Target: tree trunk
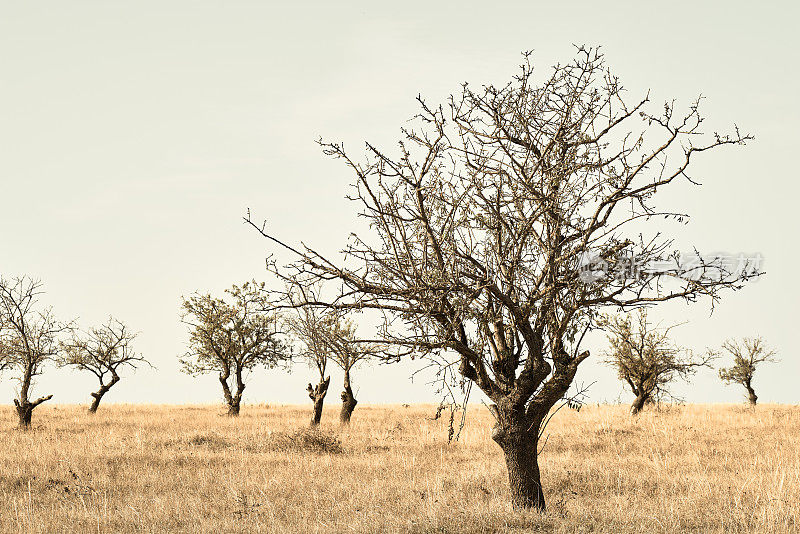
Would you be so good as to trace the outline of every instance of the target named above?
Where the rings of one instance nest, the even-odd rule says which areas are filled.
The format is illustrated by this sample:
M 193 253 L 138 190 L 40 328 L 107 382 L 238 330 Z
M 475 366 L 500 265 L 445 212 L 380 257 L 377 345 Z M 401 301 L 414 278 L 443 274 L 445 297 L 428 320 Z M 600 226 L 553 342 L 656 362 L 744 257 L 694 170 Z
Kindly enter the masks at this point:
M 341 394 L 342 404 L 340 414 L 340 423 L 347 426 L 350 422 L 351 416 L 358 402 L 355 398 L 351 386 L 349 373 L 349 369 L 345 369 L 344 384 L 344 389 Z
M 541 484 L 538 464 L 537 439 L 529 437 L 524 439 L 506 441 L 501 447 L 504 453 L 507 469 L 513 507 L 523 509 L 533 508 L 545 511 L 545 499 Z
M 545 510 L 545 499 L 541 483 L 538 462 L 538 436 L 540 424 L 524 415 L 521 410 L 503 412 L 493 404 L 491 409 L 496 419 L 496 424 L 492 433 L 493 440 L 497 442 L 503 451 L 506 463 L 512 504 L 513 508 Z
M 31 404 L 26 402 L 21 404 L 15 401 L 16 406 L 16 410 L 18 415 L 18 427 L 25 429 L 30 428 L 31 424 L 33 407 Z
M 52 398 L 52 394 L 48 396 L 43 397 L 33 402 L 28 401 L 26 398 L 21 401 L 15 398 L 14 402 L 18 416 L 18 426 L 22 429 L 27 429 L 31 427 L 32 413 L 33 409 L 42 403 Z
M 641 412 L 645 405 L 648 399 L 647 395 L 641 394 L 636 397 L 636 398 L 632 404 L 630 410 L 631 415 L 636 415 Z
M 115 384 L 119 381 L 119 377 L 116 375 L 114 375 L 111 380 L 109 384 L 101 384 L 100 389 L 96 392 L 91 393 L 93 400 L 90 406 L 88 411 L 92 414 L 96 413 L 102 398 L 111 388 Z
M 88 410 L 89 414 L 94 414 L 97 412 L 102 396 L 105 393 L 100 391 L 91 394 L 93 399 Z
M 748 392 L 748 396 L 749 404 L 754 407 L 757 403 L 758 398 L 753 388 L 748 384 L 746 384 L 746 388 Z
M 228 381 L 230 374 L 229 370 L 225 369 L 220 374 L 219 378 L 223 391 L 223 395 L 228 408 L 227 415 L 233 417 L 239 416 L 240 410 L 240 406 L 241 400 L 245 386 L 240 376 L 240 370 L 237 374 L 237 389 L 235 394 L 232 393 Z
M 328 378 L 321 380 L 315 388 L 309 382 L 307 389 L 309 396 L 314 403 L 313 416 L 312 414 L 311 426 L 315 427 L 320 425 L 324 401 L 330 381 L 330 376 Z

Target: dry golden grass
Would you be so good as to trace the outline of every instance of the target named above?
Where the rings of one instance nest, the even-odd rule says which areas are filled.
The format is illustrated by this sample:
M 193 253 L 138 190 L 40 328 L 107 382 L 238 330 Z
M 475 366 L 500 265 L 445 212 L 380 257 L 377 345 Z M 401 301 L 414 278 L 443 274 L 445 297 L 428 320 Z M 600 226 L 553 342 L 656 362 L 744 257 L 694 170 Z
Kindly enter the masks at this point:
M 16 431 L 11 407 L 0 411 L 0 532 L 673 532 L 793 532 L 800 526 L 800 408 L 785 406 L 690 406 L 648 411 L 633 420 L 623 406 L 588 406 L 579 412 L 563 409 L 552 421 L 541 464 L 549 512 L 517 512 L 510 510 L 505 468 L 499 448 L 490 440 L 490 417 L 483 406 L 473 407 L 459 443 L 447 444 L 446 422 L 431 420 L 431 406 L 358 406 L 350 429 L 338 430 L 334 405 L 324 416 L 322 437 L 295 432 L 306 425 L 311 407 L 248 406 L 237 420 L 223 417 L 219 407 L 106 405 L 94 418 L 76 406 L 43 406 L 35 411 L 32 431 Z

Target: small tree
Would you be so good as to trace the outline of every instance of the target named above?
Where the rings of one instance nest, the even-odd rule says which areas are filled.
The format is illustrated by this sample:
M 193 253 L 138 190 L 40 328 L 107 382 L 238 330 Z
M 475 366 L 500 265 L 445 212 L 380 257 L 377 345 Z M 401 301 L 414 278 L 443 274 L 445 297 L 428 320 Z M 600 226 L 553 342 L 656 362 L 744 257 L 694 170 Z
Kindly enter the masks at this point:
M 699 367 L 707 366 L 711 356 L 697 359 L 689 350 L 676 346 L 669 338 L 670 331 L 677 325 L 661 328 L 648 322 L 646 309 L 639 309 L 635 316 L 635 322 L 631 314 L 604 318 L 598 324 L 607 330 L 610 349 L 605 353 L 606 363 L 617 370 L 619 378 L 629 386 L 635 397 L 631 407 L 631 414 L 638 414 L 646 404 L 653 402 L 669 394 L 668 387 L 677 378 L 687 378 L 696 372 Z
M 364 156 L 353 157 L 341 143 L 321 142 L 324 153 L 343 162 L 354 173 L 352 196 L 370 234 L 353 235 L 341 258 L 327 256 L 310 247 L 287 244 L 247 216 L 246 220 L 265 237 L 295 256 L 287 267 L 268 261 L 268 268 L 289 285 L 284 302 L 291 306 L 317 305 L 339 310 L 376 310 L 384 318 L 379 340 L 396 348 L 396 356 L 433 357 L 487 394 L 495 421 L 492 436 L 504 453 L 514 507 L 545 509 L 538 463 L 538 441 L 549 412 L 567 394 L 580 364 L 590 356 L 580 343 L 602 309 L 644 306 L 674 299 L 693 301 L 705 295 L 714 303 L 725 288 L 738 288 L 755 271 L 735 271 L 723 262 L 695 255 L 685 258 L 676 254 L 663 228 L 639 224 L 671 218 L 683 221 L 684 213 L 656 209 L 653 198 L 659 191 L 687 177 L 695 158 L 723 146 L 743 144 L 749 137 L 736 130 L 731 134 L 705 134 L 698 100 L 681 112 L 670 102 L 651 110 L 648 95 L 631 102 L 617 77 L 607 69 L 599 50 L 580 47 L 573 61 L 558 65 L 538 82 L 527 54 L 519 72 L 505 85 L 464 86 L 445 106 L 431 106 L 419 96 L 419 115 L 403 129 L 395 154 L 367 143 Z M 316 283 L 338 282 L 342 291 L 324 302 L 292 302 L 291 296 Z M 586 258 L 607 268 L 587 271 Z
M 108 322 L 100 326 L 92 328 L 83 333 L 74 331 L 70 341 L 64 344 L 65 354 L 60 363 L 65 366 L 70 366 L 83 371 L 87 371 L 93 374 L 98 378 L 100 386 L 97 391 L 91 393 L 92 401 L 89 408 L 89 413 L 96 413 L 102 398 L 120 379 L 119 370 L 127 366 L 133 369 L 140 363 L 149 363 L 140 355 L 133 351 L 131 345 L 137 334 L 130 331 L 124 323 L 109 316 Z
M 182 300 L 182 321 L 190 328 L 189 351 L 180 359 L 185 372 L 194 375 L 213 372 L 218 374 L 229 416 L 238 416 L 245 383 L 245 374 L 259 366 L 273 368 L 290 357 L 290 353 L 282 340 L 278 319 L 275 313 L 267 311 L 270 307 L 265 295 L 264 285 L 254 281 L 245 283 L 240 287 L 235 285 L 226 291 L 229 301 L 206 294 L 196 294 Z
M 340 423 L 345 425 L 349 424 L 353 412 L 358 402 L 354 395 L 352 388 L 351 372 L 360 362 L 377 356 L 380 351 L 379 345 L 361 342 L 357 337 L 355 324 L 349 319 L 337 319 L 330 322 L 330 327 L 327 332 L 327 341 L 331 359 L 342 369 L 344 374 L 341 398 L 342 402 L 340 414 Z
M 301 345 L 299 356 L 318 372 L 318 381 L 316 385 L 309 383 L 307 389 L 309 397 L 313 402 L 313 411 L 311 421 L 311 426 L 318 426 L 321 420 L 324 402 L 330 383 L 330 376 L 325 377 L 329 353 L 329 346 L 328 339 L 331 326 L 331 316 L 327 314 L 322 315 L 315 309 L 311 307 L 304 307 L 296 310 L 296 314 L 288 320 L 289 328 Z
M 58 357 L 60 349 L 59 338 L 72 329 L 72 325 L 58 322 L 55 318 L 51 308 L 38 309 L 38 297 L 42 294 L 40 281 L 24 277 L 7 280 L 0 277 L 0 316 L 5 327 L 0 334 L 0 359 L 3 367 L 14 369 L 18 374 L 14 377 L 19 383 L 19 392 L 14 401 L 19 421 L 19 428 L 30 428 L 33 410 L 42 403 L 51 399 L 52 395 L 43 396 L 32 401 L 30 397 L 36 376 L 41 374 L 45 365 Z
M 767 347 L 764 341 L 761 337 L 750 338 L 746 337 L 740 342 L 733 339 L 727 340 L 722 344 L 722 350 L 734 357 L 733 366 L 719 370 L 719 376 L 727 384 L 733 383 L 743 385 L 747 391 L 749 403 L 755 407 L 758 398 L 752 386 L 752 381 L 757 367 L 763 363 L 774 363 L 778 361 L 775 351 Z

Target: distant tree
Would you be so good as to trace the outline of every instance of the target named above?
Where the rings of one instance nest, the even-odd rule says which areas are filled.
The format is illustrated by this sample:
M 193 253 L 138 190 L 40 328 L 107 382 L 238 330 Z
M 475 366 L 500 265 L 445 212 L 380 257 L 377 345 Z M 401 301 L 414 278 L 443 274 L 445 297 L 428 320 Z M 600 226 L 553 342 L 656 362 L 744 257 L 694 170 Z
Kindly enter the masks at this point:
M 235 285 L 226 291 L 228 300 L 197 293 L 188 298 L 184 298 L 182 304 L 182 322 L 190 327 L 189 349 L 181 359 L 184 371 L 192 375 L 217 372 L 230 417 L 238 416 L 247 373 L 257 367 L 272 368 L 290 358 L 290 351 L 282 339 L 277 314 L 269 311 L 270 305 L 265 295 L 264 285 L 248 281 L 240 287 Z
M 355 323 L 334 310 L 322 309 L 312 306 L 296 308 L 296 314 L 289 320 L 290 328 L 301 345 L 300 356 L 318 371 L 319 380 L 316 385 L 308 384 L 307 389 L 309 396 L 314 402 L 314 410 L 311 423 L 314 427 L 320 423 L 324 400 L 330 384 L 330 377 L 326 375 L 327 364 L 331 360 L 342 369 L 344 374 L 340 420 L 341 424 L 348 424 L 358 402 L 352 390 L 351 373 L 357 364 L 380 353 L 379 345 L 361 340 L 357 337 Z
M 705 296 L 715 303 L 724 289 L 737 288 L 754 273 L 749 269 L 735 270 L 722 261 L 697 255 L 678 256 L 662 225 L 647 224 L 668 218 L 683 221 L 684 213 L 656 209 L 656 193 L 687 178 L 698 156 L 723 146 L 743 144 L 750 136 L 703 131 L 704 120 L 697 100 L 681 112 L 670 101 L 653 109 L 646 94 L 632 102 L 597 50 L 581 47 L 571 61 L 555 66 L 550 73 L 537 76 L 527 54 L 519 72 L 506 84 L 466 85 L 443 106 L 432 106 L 419 97 L 419 114 L 403 128 L 394 152 L 366 143 L 365 154 L 350 155 L 341 143 L 320 141 L 324 153 L 343 162 L 354 174 L 353 201 L 368 233 L 352 236 L 339 258 L 309 247 L 286 243 L 248 215 L 245 219 L 258 231 L 295 258 L 288 266 L 268 261 L 268 269 L 291 287 L 284 292 L 286 306 L 318 305 L 340 310 L 374 310 L 383 317 L 379 340 L 396 348 L 396 357 L 429 357 L 442 364 L 448 380 L 473 382 L 487 395 L 495 422 L 492 437 L 504 452 L 513 507 L 545 509 L 538 462 L 538 446 L 544 422 L 572 385 L 578 367 L 589 355 L 580 343 L 602 309 L 628 309 L 680 298 L 690 302 Z M 336 283 L 342 290 L 321 302 L 291 301 L 290 296 L 319 282 Z
M 668 394 L 668 387 L 677 378 L 685 379 L 696 372 L 700 367 L 708 366 L 711 356 L 696 358 L 690 350 L 676 346 L 669 338 L 670 331 L 677 325 L 661 328 L 648 322 L 646 309 L 640 309 L 635 314 L 635 321 L 631 314 L 602 318 L 598 324 L 607 331 L 610 348 L 605 352 L 606 363 L 615 368 L 620 379 L 628 385 L 635 396 L 630 410 L 632 415 L 638 414 L 646 404 L 653 402 Z
M 318 426 L 321 420 L 325 397 L 330 383 L 330 376 L 326 376 L 326 372 L 330 347 L 328 340 L 331 326 L 332 316 L 328 314 L 321 314 L 315 309 L 311 307 L 303 307 L 297 309 L 295 314 L 287 320 L 289 328 L 299 343 L 300 349 L 297 355 L 318 372 L 318 380 L 316 386 L 309 382 L 307 389 L 309 397 L 313 402 L 313 411 L 311 421 L 311 426 Z
M 336 318 L 330 322 L 327 334 L 327 343 L 329 347 L 330 357 L 343 371 L 343 390 L 341 394 L 342 404 L 340 414 L 340 423 L 345 425 L 349 424 L 352 414 L 358 402 L 353 393 L 351 377 L 352 370 L 361 362 L 378 356 L 381 351 L 379 345 L 372 343 L 366 343 L 359 339 L 356 333 L 356 327 L 352 320 L 344 318 Z
M 110 316 L 106 323 L 98 327 L 94 327 L 85 332 L 73 331 L 71 339 L 64 343 L 64 355 L 60 361 L 61 365 L 92 373 L 98 378 L 100 386 L 97 391 L 91 393 L 92 401 L 89 408 L 89 413 L 96 413 L 102 398 L 120 379 L 119 370 L 125 366 L 135 369 L 139 363 L 148 363 L 141 355 L 133 351 L 131 345 L 137 334 L 130 331 L 124 323 Z
M 72 330 L 71 323 L 62 323 L 56 320 L 51 308 L 39 308 L 38 298 L 42 293 L 42 282 L 26 277 L 8 279 L 0 278 L 0 314 L 4 327 L 0 333 L 0 359 L 4 368 L 9 368 L 17 372 L 15 378 L 19 383 L 19 392 L 14 401 L 19 421 L 19 428 L 30 428 L 33 410 L 42 403 L 51 399 L 52 395 L 43 396 L 32 401 L 30 397 L 36 376 L 41 374 L 45 365 L 58 357 L 60 349 L 60 337 Z
M 762 337 L 745 338 L 740 342 L 733 339 L 727 340 L 722 344 L 722 350 L 733 356 L 733 366 L 719 370 L 719 376 L 727 384 L 733 383 L 743 385 L 747 391 L 749 403 L 755 407 L 758 398 L 752 385 L 753 377 L 758 366 L 763 363 L 774 363 L 778 361 L 775 351 L 767 347 Z

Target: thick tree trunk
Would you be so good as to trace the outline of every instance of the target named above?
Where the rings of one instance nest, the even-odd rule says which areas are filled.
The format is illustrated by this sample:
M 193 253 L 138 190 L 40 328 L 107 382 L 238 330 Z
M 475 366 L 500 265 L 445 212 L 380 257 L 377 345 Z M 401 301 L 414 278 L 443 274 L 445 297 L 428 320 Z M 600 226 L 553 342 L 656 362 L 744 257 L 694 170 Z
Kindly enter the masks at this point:
M 324 397 L 319 397 L 314 399 L 313 416 L 312 414 L 311 426 L 315 426 L 315 427 L 320 425 L 324 402 Z
M 350 422 L 351 416 L 358 402 L 355 398 L 351 386 L 349 374 L 349 370 L 345 368 L 344 389 L 341 394 L 342 404 L 340 414 L 340 423 L 347 426 Z
M 31 425 L 32 415 L 33 409 L 37 407 L 40 404 L 52 398 L 52 394 L 48 396 L 43 397 L 33 402 L 31 402 L 26 399 L 21 400 L 15 399 L 14 402 L 18 417 L 18 426 L 22 429 L 28 429 Z
M 231 389 L 227 382 L 230 375 L 229 371 L 227 369 L 220 373 L 219 379 L 222 386 L 224 399 L 228 408 L 227 415 L 233 417 L 239 416 L 241 400 L 245 386 L 241 378 L 241 371 L 237 372 L 237 389 L 235 394 L 231 393 Z
M 94 414 L 97 412 L 102 396 L 106 392 L 102 392 L 101 393 L 102 389 L 99 391 L 91 394 L 93 399 L 88 410 L 89 414 Z
M 538 464 L 537 439 L 529 437 L 524 439 L 506 441 L 501 447 L 504 453 L 507 468 L 513 507 L 526 509 L 533 508 L 545 511 L 545 497 L 542 489 Z
M 535 509 L 545 511 L 545 499 L 541 483 L 538 461 L 538 436 L 540 424 L 536 419 L 532 420 L 524 415 L 521 409 L 513 413 L 508 410 L 504 412 L 493 405 L 492 411 L 496 419 L 496 424 L 492 433 L 493 440 L 497 442 L 503 451 L 507 467 L 512 506 L 521 509 Z
M 352 390 L 346 390 L 341 393 L 342 404 L 340 414 L 340 423 L 347 426 L 350 422 L 352 413 L 354 410 L 358 402 L 353 395 Z
M 630 410 L 631 415 L 636 415 L 641 412 L 647 402 L 648 398 L 646 395 L 640 394 L 636 398 L 632 404 Z
M 746 384 L 746 388 L 748 392 L 748 396 L 749 404 L 754 407 L 757 403 L 758 398 L 753 388 L 748 384 Z
M 18 427 L 28 429 L 31 425 L 33 407 L 30 403 L 25 403 L 21 404 L 16 402 L 16 409 L 18 416 Z
M 307 389 L 309 396 L 314 403 L 313 416 L 312 414 L 311 426 L 315 427 L 320 425 L 324 401 L 330 381 L 330 376 L 328 378 L 321 380 L 315 388 L 309 382 Z

